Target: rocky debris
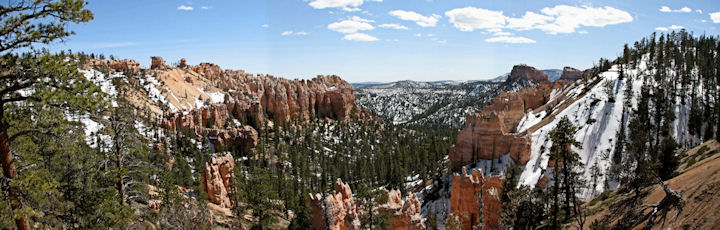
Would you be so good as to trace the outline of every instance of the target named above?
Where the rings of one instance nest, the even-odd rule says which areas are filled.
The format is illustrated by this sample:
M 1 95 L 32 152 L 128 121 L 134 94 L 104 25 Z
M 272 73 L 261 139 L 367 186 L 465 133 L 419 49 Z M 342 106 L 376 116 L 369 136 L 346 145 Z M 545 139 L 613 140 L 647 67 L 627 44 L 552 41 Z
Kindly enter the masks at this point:
M 155 56 L 151 57 L 151 69 L 155 70 L 158 69 L 166 69 L 170 68 L 165 62 L 163 58 L 158 56 Z
M 230 186 L 230 181 L 234 176 L 233 170 L 235 165 L 232 155 L 229 153 L 223 156 L 214 156 L 206 163 L 205 172 L 203 175 L 203 187 L 208 195 L 208 199 L 213 203 L 223 208 L 232 208 L 233 204 L 229 197 Z
M 508 84 L 519 82 L 522 83 L 539 83 L 544 81 L 548 81 L 548 76 L 543 72 L 533 67 L 526 65 L 515 65 L 512 70 L 505 83 Z
M 330 224 L 328 229 L 333 230 L 342 230 L 346 229 L 351 230 L 360 228 L 359 211 L 352 196 L 352 192 L 348 184 L 342 182 L 342 180 L 338 178 L 334 186 L 334 192 L 323 200 L 322 194 L 310 194 L 310 202 L 313 213 L 313 224 L 316 230 L 326 229 L 326 222 Z
M 182 68 L 186 68 L 187 66 L 187 60 L 185 58 L 181 58 L 179 64 L 178 68 L 179 67 Z
M 570 82 L 573 81 L 584 78 L 583 77 L 583 71 L 570 67 L 564 67 L 563 70 L 560 80 L 565 80 Z
M 505 178 L 501 175 L 484 177 L 482 170 L 473 169 L 470 175 L 463 166 L 461 174 L 454 174 L 452 183 L 450 203 L 450 212 L 456 214 L 462 223 L 462 229 L 469 230 L 478 225 L 481 220 L 485 229 L 499 229 L 499 216 L 501 208 L 500 194 L 502 190 L 502 184 Z M 482 216 L 479 211 L 482 203 Z
M 518 125 L 528 110 L 534 110 L 547 103 L 553 90 L 564 85 L 566 81 L 557 81 L 553 83 L 546 81 L 534 87 L 524 88 L 518 92 L 504 92 L 497 96 L 491 103 L 486 105 L 483 110 L 466 115 L 466 127 L 458 133 L 457 144 L 451 148 L 449 155 L 452 168 L 455 172 L 461 167 L 480 159 L 487 160 L 495 159 L 507 154 L 517 163 L 524 164 L 530 159 L 530 137 L 522 133 L 516 133 Z

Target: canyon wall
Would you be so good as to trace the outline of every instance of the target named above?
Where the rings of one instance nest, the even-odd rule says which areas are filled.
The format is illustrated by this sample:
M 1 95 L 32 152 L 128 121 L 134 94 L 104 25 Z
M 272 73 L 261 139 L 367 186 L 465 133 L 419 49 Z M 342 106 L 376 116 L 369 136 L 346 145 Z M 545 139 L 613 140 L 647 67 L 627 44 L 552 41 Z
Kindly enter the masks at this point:
M 229 125 L 228 115 L 229 115 L 228 107 L 224 104 L 217 104 L 186 112 L 182 112 L 170 113 L 166 115 L 161 123 L 162 127 L 169 130 L 185 132 L 191 132 L 197 136 L 202 136 L 207 137 L 212 144 L 218 146 L 236 146 L 246 152 L 253 148 L 257 145 L 258 137 L 258 132 L 252 127 L 248 125 Z
M 510 74 L 506 80 L 506 83 L 524 82 L 531 83 L 538 83 L 548 81 L 548 76 L 543 72 L 533 67 L 525 65 L 515 65 L 512 70 Z
M 553 83 L 545 81 L 534 87 L 523 88 L 518 92 L 503 92 L 494 99 L 481 110 L 467 115 L 465 128 L 458 133 L 457 144 L 450 149 L 449 156 L 452 168 L 455 172 L 465 165 L 472 163 L 476 160 L 492 160 L 508 153 L 516 163 L 525 164 L 530 158 L 530 138 L 524 134 L 515 133 L 518 125 L 528 110 L 536 109 L 549 101 L 553 90 L 565 84 L 565 80 Z
M 466 169 L 462 167 L 461 174 L 454 174 L 452 183 L 450 203 L 450 212 L 456 214 L 461 222 L 463 230 L 471 230 L 482 221 L 483 225 L 483 229 L 499 229 L 499 222 L 501 207 L 500 195 L 502 190 L 502 184 L 505 178 L 501 175 L 486 177 L 484 176 L 482 170 L 472 170 L 471 174 L 468 174 Z M 481 200 L 482 202 L 482 216 L 480 210 Z
M 583 71 L 570 67 L 564 67 L 563 70 L 561 77 L 559 78 L 560 80 L 573 81 L 584 78 L 583 77 Z

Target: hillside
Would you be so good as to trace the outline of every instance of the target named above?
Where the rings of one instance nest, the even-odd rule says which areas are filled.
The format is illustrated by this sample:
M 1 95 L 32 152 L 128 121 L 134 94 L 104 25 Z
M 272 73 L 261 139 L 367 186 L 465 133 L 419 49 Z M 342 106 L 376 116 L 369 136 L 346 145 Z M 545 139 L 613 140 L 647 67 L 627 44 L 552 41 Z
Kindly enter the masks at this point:
M 639 196 L 608 191 L 589 202 L 586 205 L 592 215 L 587 217 L 589 223 L 601 228 L 652 229 L 712 229 L 720 225 L 720 219 L 716 213 L 720 206 L 718 190 L 720 185 L 720 154 L 720 145 L 713 139 L 683 153 L 682 163 L 680 168 L 675 172 L 679 175 L 663 182 L 671 189 L 678 192 L 684 199 L 681 203 L 681 207 L 670 206 L 656 210 L 649 206 L 658 204 L 666 195 L 661 186 L 656 185 L 643 189 Z

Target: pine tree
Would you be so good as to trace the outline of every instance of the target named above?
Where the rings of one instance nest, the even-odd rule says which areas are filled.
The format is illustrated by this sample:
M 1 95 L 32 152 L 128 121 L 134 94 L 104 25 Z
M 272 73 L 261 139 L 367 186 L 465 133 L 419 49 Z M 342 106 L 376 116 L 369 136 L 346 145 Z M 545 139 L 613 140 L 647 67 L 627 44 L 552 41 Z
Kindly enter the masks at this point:
M 21 49 L 31 47 L 38 42 L 48 44 L 56 40 L 68 37 L 72 33 L 66 30 L 68 24 L 86 22 L 91 20 L 93 16 L 89 10 L 83 9 L 86 3 L 81 0 L 65 0 L 61 1 L 43 0 L 36 1 L 14 1 L 3 8 L 3 19 L 0 26 L 0 38 L 3 42 L 0 46 L 0 77 L 3 87 L 0 91 L 0 120 L 4 121 L 6 116 L 11 115 L 5 113 L 5 107 L 11 103 L 33 100 L 46 105 L 55 105 L 55 99 L 71 99 L 69 105 L 77 107 L 92 107 L 97 105 L 93 93 L 99 92 L 98 88 L 91 87 L 70 63 L 65 62 L 61 57 L 45 54 L 14 54 Z M 10 145 L 18 136 L 32 132 L 32 130 L 21 131 L 10 136 L 7 131 L 13 128 L 6 126 L 5 122 L 0 122 L 0 164 L 3 169 L 3 175 L 5 179 L 10 181 L 18 179 L 18 174 L 15 167 Z M 8 192 L 11 209 L 18 212 L 24 208 L 20 189 L 14 186 L 9 186 Z M 24 214 L 15 215 L 14 220 L 18 229 L 25 230 L 30 228 Z M 19 94 L 19 90 L 26 90 L 35 86 L 42 89 L 28 96 Z M 91 97 L 78 97 L 78 95 L 89 96 Z
M 572 150 L 572 147 L 581 148 L 580 143 L 574 139 L 577 128 L 571 122 L 567 116 L 560 119 L 553 130 L 549 133 L 550 138 L 553 142 L 550 159 L 556 163 L 553 173 L 553 202 L 551 226 L 555 227 L 559 227 L 561 223 L 575 217 L 580 217 L 582 215 L 581 206 L 582 204 L 577 197 L 578 192 L 577 188 L 583 188 L 585 183 L 581 178 L 582 172 L 578 171 L 584 167 L 578 154 Z M 584 223 L 578 218 L 581 229 Z

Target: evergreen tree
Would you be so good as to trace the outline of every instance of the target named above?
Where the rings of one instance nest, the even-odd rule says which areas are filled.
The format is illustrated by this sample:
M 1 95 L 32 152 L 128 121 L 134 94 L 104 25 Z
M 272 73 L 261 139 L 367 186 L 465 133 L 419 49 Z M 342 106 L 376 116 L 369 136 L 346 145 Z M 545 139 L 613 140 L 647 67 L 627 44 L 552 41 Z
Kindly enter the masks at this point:
M 40 104 L 54 106 L 59 103 L 76 107 L 93 107 L 99 104 L 94 96 L 100 91 L 85 80 L 70 63 L 65 62 L 62 57 L 45 54 L 15 54 L 15 52 L 38 43 L 48 44 L 58 39 L 63 39 L 72 34 L 67 29 L 69 23 L 87 22 L 93 18 L 92 12 L 83 8 L 86 3 L 82 0 L 63 0 L 59 1 L 47 0 L 26 1 L 15 1 L 3 7 L 3 19 L 0 25 L 0 38 L 3 42 L 0 46 L 0 81 L 3 87 L 0 91 L 0 145 L 0 164 L 3 169 L 3 177 L 10 181 L 18 179 L 17 173 L 10 145 L 14 139 L 21 135 L 32 132 L 32 130 L 24 130 L 11 135 L 7 132 L 14 127 L 8 127 L 5 118 L 11 114 L 5 114 L 5 108 L 8 104 L 17 102 L 34 101 Z M 20 210 L 24 208 L 21 196 L 22 190 L 16 186 L 9 186 L 8 191 L 8 200 L 13 211 L 18 213 L 14 218 L 17 228 L 23 230 L 30 229 L 25 215 Z M 17 92 L 35 87 L 41 90 L 29 95 L 22 95 Z M 68 103 L 63 103 L 59 99 L 66 99 Z
M 578 154 L 572 150 L 572 147 L 581 148 L 580 143 L 574 139 L 577 128 L 571 122 L 567 116 L 561 118 L 554 128 L 549 134 L 553 143 L 551 150 L 550 160 L 555 161 L 555 167 L 553 171 L 553 206 L 551 210 L 551 218 L 550 227 L 559 228 L 561 223 L 581 216 L 582 212 L 581 208 L 582 202 L 577 198 L 578 188 L 583 188 L 585 182 L 581 179 L 583 165 Z M 584 223 L 580 220 L 580 229 Z

